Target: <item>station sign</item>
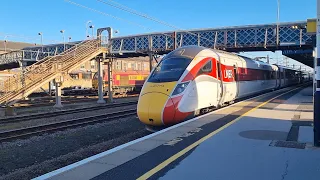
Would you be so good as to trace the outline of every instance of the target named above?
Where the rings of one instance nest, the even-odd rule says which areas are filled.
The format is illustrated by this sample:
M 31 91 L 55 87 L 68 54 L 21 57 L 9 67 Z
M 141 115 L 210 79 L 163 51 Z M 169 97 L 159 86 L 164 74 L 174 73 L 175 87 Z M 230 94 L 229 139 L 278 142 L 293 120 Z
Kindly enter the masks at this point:
M 313 52 L 313 50 L 311 49 L 304 50 L 298 49 L 300 50 L 283 50 L 282 53 L 284 55 L 289 55 L 294 54 L 292 55 L 297 54 L 312 54 Z
M 316 19 L 308 19 L 307 22 L 307 33 L 311 34 L 315 34 L 316 32 L 317 27 L 316 29 L 317 26 Z

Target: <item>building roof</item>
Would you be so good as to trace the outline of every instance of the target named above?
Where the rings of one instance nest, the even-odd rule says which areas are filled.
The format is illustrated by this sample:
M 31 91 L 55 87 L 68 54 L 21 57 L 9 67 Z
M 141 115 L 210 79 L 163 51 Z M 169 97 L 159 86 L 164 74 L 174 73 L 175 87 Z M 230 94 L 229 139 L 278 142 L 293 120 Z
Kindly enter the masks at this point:
M 6 41 L 6 42 L 2 40 L 0 40 L 0 52 L 2 52 L 2 53 L 6 50 L 7 52 L 10 51 L 22 49 L 26 47 L 31 47 L 36 45 L 31 43 L 20 42 Z

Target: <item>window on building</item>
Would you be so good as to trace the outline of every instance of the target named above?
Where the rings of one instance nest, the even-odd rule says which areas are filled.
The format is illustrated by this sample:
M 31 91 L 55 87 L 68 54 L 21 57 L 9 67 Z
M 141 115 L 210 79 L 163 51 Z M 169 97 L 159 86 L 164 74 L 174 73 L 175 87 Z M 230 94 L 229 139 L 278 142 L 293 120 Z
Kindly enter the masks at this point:
M 117 69 L 120 70 L 122 69 L 121 65 L 121 61 L 119 62 L 118 60 L 117 65 Z
M 82 74 L 82 78 L 85 79 L 91 79 L 91 74 Z
M 131 68 L 132 70 L 136 70 L 136 63 L 131 63 Z
M 96 61 L 91 61 L 90 64 L 91 69 L 96 69 Z
M 127 63 L 125 61 L 123 64 L 123 70 L 127 70 Z
M 80 68 L 83 69 L 85 68 L 85 64 L 82 64 Z
M 138 65 L 137 70 L 141 70 L 141 63 L 138 63 Z
M 70 74 L 70 77 L 73 79 L 79 79 L 79 75 L 77 74 Z

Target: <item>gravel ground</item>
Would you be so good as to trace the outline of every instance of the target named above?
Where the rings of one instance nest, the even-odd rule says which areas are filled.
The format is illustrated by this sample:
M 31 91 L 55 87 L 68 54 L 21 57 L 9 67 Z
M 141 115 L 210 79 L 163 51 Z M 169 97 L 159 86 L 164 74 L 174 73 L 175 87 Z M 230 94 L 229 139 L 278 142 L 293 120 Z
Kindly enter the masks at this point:
M 52 123 L 55 122 L 59 122 L 72 119 L 99 115 L 113 112 L 127 110 L 136 108 L 137 105 L 131 105 L 129 106 L 117 107 L 90 111 L 76 113 L 63 115 L 54 117 L 47 118 L 49 117 L 44 118 L 36 119 L 25 121 L 13 123 L 3 124 L 1 124 L 0 128 L 0 132 L 6 131 L 14 129 L 22 128 L 39 125 L 44 124 Z
M 53 107 L 54 104 L 50 105 L 42 106 L 34 107 L 36 106 L 24 107 L 17 107 L 16 106 L 15 111 L 18 115 L 25 114 L 42 112 L 50 112 L 60 110 Z M 93 106 L 99 105 L 95 102 L 97 101 L 89 100 L 82 100 L 84 101 L 65 104 L 62 103 L 64 107 L 62 108 L 63 110 L 76 108 L 80 107 Z M 125 102 L 130 101 L 138 100 L 138 97 L 126 97 L 122 98 L 116 98 L 113 100 L 117 103 Z
M 11 142 L 3 143 L 0 144 L 0 179 L 6 179 L 10 180 L 17 179 L 30 179 L 43 174 L 54 170 L 83 159 L 96 154 L 149 134 L 149 132 L 145 130 L 144 125 L 140 123 L 136 116 L 133 116 L 111 121 L 68 130 L 40 136 L 36 136 L 28 139 Z

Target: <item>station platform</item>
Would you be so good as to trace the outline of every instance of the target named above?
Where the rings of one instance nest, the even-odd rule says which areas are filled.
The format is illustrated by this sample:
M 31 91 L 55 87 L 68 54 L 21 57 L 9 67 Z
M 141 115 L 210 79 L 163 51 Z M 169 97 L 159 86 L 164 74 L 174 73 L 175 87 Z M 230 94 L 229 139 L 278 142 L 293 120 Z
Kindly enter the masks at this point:
M 256 180 L 273 180 L 277 179 L 282 180 L 288 179 L 293 180 L 299 179 L 318 180 L 320 176 L 320 148 L 313 147 L 313 98 L 312 87 L 293 87 L 270 92 L 232 105 L 198 117 L 117 147 L 41 176 L 34 179 L 48 179 L 52 180 L 63 179 L 75 179 L 79 180 L 86 179 L 100 180 L 111 179 L 215 179 L 231 180 L 235 179 Z

